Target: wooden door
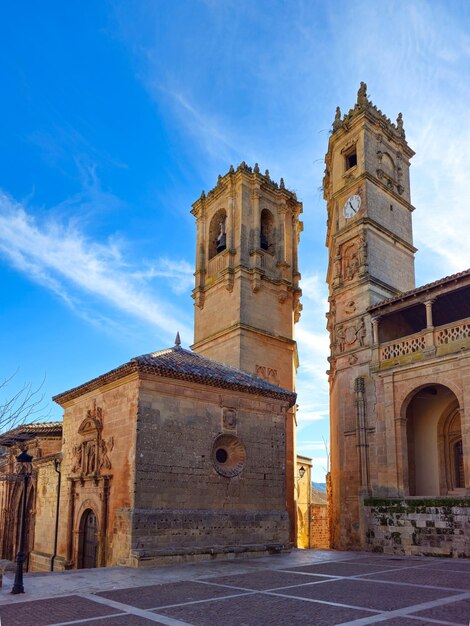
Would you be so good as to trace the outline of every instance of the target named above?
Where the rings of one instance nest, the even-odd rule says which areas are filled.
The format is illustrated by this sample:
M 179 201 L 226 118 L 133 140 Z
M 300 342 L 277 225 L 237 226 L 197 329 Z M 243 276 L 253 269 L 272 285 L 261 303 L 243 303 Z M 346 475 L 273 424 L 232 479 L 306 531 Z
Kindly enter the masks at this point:
M 98 539 L 97 521 L 95 513 L 90 508 L 84 512 L 82 519 L 82 531 L 81 535 L 82 539 L 81 553 L 80 566 L 83 568 L 93 568 L 97 567 Z

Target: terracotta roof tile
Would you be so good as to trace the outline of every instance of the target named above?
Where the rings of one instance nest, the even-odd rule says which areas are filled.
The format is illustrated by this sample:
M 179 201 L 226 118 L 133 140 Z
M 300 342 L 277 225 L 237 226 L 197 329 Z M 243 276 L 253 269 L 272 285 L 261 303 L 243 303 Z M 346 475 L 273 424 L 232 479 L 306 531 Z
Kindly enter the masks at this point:
M 120 378 L 134 372 L 148 373 L 163 377 L 177 379 L 269 397 L 285 400 L 292 406 L 296 400 L 296 394 L 240 370 L 236 369 L 188 350 L 176 346 L 168 349 L 135 357 L 125 364 L 97 378 L 54 397 L 54 401 L 60 404 L 90 391 L 102 385 Z
M 53 435 L 57 436 L 61 436 L 62 432 L 62 421 L 56 421 L 54 422 L 32 423 L 18 426 L 4 433 L 0 434 L 0 445 L 7 446 L 15 445 L 22 442 L 32 439 L 38 436 L 49 436 Z
M 367 311 L 372 311 L 380 308 L 384 306 L 395 302 L 399 302 L 410 297 L 422 292 L 428 291 L 444 285 L 448 282 L 452 282 L 456 280 L 470 276 L 470 269 L 462 271 L 429 283 L 392 297 L 381 301 L 367 308 Z

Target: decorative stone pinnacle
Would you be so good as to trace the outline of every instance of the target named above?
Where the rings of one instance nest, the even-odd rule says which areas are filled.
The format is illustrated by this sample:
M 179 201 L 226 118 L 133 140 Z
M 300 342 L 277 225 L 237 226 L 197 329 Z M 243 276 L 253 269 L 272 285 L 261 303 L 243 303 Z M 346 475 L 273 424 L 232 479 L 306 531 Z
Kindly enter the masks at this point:
M 403 116 L 401 112 L 399 112 L 396 123 L 397 123 L 397 129 L 400 134 L 404 137 L 405 137 L 405 133 L 403 125 Z
M 333 124 L 333 132 L 334 132 L 340 128 L 342 123 L 341 120 L 341 110 L 339 106 L 337 106 L 336 109 L 335 118 Z
M 255 173 L 259 173 L 260 171 L 259 164 L 257 163 L 255 163 L 254 167 L 254 171 Z
M 285 185 L 284 180 L 283 178 L 280 178 L 280 187 L 281 189 L 285 189 Z
M 230 173 L 234 173 L 235 169 L 234 171 L 234 166 L 232 165 L 230 165 L 229 171 Z
M 204 190 L 202 190 L 200 198 L 203 199 L 205 199 L 206 195 Z
M 177 331 L 175 339 L 175 348 L 178 349 L 181 347 L 181 342 L 180 338 L 179 331 Z
M 364 108 L 368 104 L 367 91 L 367 85 L 365 82 L 361 81 L 359 91 L 358 89 L 357 98 L 357 104 L 360 108 Z
M 266 178 L 270 179 L 270 174 L 268 168 L 267 170 L 266 168 L 265 173 Z

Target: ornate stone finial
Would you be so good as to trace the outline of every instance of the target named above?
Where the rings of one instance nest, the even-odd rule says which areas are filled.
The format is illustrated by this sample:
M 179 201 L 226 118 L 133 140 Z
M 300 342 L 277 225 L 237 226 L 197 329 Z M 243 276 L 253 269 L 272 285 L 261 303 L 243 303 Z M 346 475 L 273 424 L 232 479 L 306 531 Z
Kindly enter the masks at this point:
M 181 347 L 181 342 L 180 338 L 179 331 L 176 333 L 175 342 L 175 346 L 173 346 L 177 349 L 180 349 Z
M 270 179 L 270 174 L 268 169 L 266 169 L 265 172 L 265 177 L 269 179 Z
M 367 87 L 366 83 L 361 81 L 359 91 L 358 89 L 357 98 L 357 104 L 360 108 L 364 108 L 368 103 L 367 92 Z
M 204 190 L 202 190 L 200 197 L 200 199 L 205 199 L 206 195 Z
M 219 174 L 218 177 L 218 182 L 219 184 L 222 179 L 222 175 Z
M 234 171 L 234 166 L 232 165 L 230 165 L 229 171 L 230 173 L 234 173 L 235 169 Z
M 280 185 L 279 185 L 281 189 L 285 189 L 285 185 L 284 180 L 283 178 L 280 178 Z
M 260 169 L 258 163 L 255 163 L 254 167 L 254 171 L 255 173 L 259 173 L 260 171 Z
M 336 109 L 335 118 L 333 124 L 333 132 L 337 131 L 341 126 L 342 122 L 341 121 L 341 111 L 339 106 L 337 106 Z
M 397 123 L 397 127 L 399 134 L 403 137 L 405 137 L 405 133 L 403 125 L 403 116 L 401 112 L 399 112 L 396 123 Z

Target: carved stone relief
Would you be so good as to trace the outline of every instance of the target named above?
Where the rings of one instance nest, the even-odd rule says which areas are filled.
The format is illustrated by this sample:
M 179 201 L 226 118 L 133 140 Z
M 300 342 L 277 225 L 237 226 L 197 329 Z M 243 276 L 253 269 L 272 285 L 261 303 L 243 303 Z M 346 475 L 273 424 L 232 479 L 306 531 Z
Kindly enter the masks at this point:
M 256 376 L 265 380 L 266 381 L 279 386 L 279 379 L 278 372 L 276 369 L 266 366 L 256 365 Z
M 108 470 L 112 467 L 109 454 L 112 450 L 114 445 L 114 441 L 113 436 L 107 440 L 102 439 L 103 417 L 103 412 L 101 407 L 97 407 L 95 402 L 92 409 L 87 411 L 87 415 L 80 425 L 78 433 L 82 438 L 82 442 L 72 448 L 73 465 L 71 471 L 73 473 L 79 473 L 84 476 L 98 475 L 102 469 Z
M 357 243 L 353 243 L 346 246 L 344 252 L 342 255 L 342 274 L 343 280 L 347 281 L 351 281 L 354 277 L 359 271 L 361 265 L 359 248 Z
M 346 349 L 353 346 L 358 343 L 360 347 L 364 346 L 366 334 L 365 322 L 363 316 L 351 324 L 346 324 L 338 325 L 336 329 L 333 344 L 335 347 L 337 353 L 341 353 Z
M 229 430 L 235 430 L 237 423 L 237 417 L 236 410 L 232 408 L 223 408 L 223 413 L 222 418 L 223 428 Z

